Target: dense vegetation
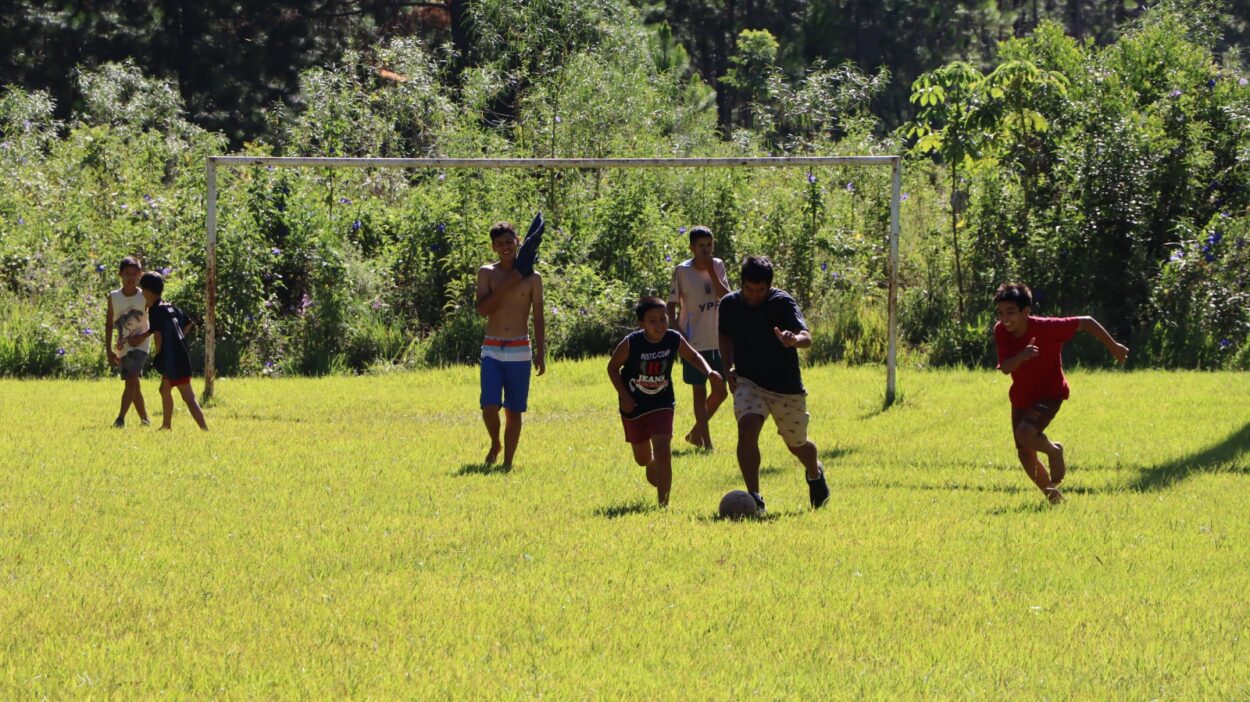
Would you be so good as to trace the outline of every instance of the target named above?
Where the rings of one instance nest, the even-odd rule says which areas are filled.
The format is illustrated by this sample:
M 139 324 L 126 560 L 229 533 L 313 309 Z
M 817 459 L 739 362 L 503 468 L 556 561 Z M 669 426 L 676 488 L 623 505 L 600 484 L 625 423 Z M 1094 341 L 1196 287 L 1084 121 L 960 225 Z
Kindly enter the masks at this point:
M 385 3 L 326 3 L 316 18 L 266 2 L 276 19 L 248 9 L 230 22 L 224 5 L 108 3 L 114 10 L 79 16 L 66 9 L 18 13 L 0 20 L 4 62 L 16 80 L 0 93 L 0 375 L 99 374 L 105 370 L 98 335 L 117 260 L 130 253 L 171 274 L 170 296 L 194 315 L 203 311 L 204 156 L 217 153 L 321 155 L 610 156 L 900 153 L 906 155 L 902 321 L 909 357 L 918 364 L 984 364 L 990 355 L 988 295 L 1005 278 L 1021 278 L 1038 288 L 1040 313 L 1093 313 L 1134 349 L 1133 365 L 1250 367 L 1247 314 L 1250 82 L 1238 55 L 1238 3 L 1172 2 L 1145 9 L 1133 3 L 968 3 L 932 4 L 671 2 L 642 8 L 619 0 L 496 1 L 400 7 Z M 877 361 L 883 356 L 887 173 L 843 168 L 811 172 L 388 172 L 258 169 L 222 174 L 221 367 L 231 373 L 325 372 L 472 359 L 481 327 L 470 305 L 474 268 L 490 256 L 485 230 L 497 218 L 524 220 L 541 207 L 554 230 L 544 251 L 552 353 L 569 356 L 601 352 L 628 322 L 628 301 L 649 290 L 665 291 L 671 266 L 685 251 L 684 226 L 709 223 L 725 258 L 762 250 L 781 263 L 783 285 L 799 294 L 818 332 L 812 360 Z M 1103 362 L 1097 346 L 1076 346 L 1077 360 Z

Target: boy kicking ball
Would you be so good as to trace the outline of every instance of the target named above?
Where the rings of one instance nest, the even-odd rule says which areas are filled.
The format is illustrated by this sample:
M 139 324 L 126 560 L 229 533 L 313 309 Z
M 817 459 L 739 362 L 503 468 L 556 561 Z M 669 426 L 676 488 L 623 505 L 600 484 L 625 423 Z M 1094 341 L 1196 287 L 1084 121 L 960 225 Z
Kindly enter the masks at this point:
M 1012 423 L 1018 456 L 1025 471 L 1052 504 L 1062 503 L 1063 497 L 1058 488 L 1066 474 L 1063 445 L 1050 441 L 1044 432 L 1057 413 L 1063 401 L 1069 398 L 1069 387 L 1062 369 L 1061 347 L 1079 331 L 1090 333 L 1105 345 L 1117 362 L 1124 363 L 1130 350 L 1116 341 L 1096 320 L 1089 316 L 1060 318 L 1037 317 L 1029 316 L 1033 295 L 1027 286 L 1017 283 L 1003 283 L 994 296 L 998 320 L 994 329 L 1000 371 L 1013 377 L 1009 394 L 1012 406 Z M 1049 473 L 1038 457 L 1038 453 L 1046 454 L 1050 467 Z
M 648 482 L 656 488 L 658 505 L 667 507 L 672 482 L 671 453 L 675 400 L 671 377 L 673 364 L 679 356 L 710 380 L 714 393 L 724 393 L 724 383 L 721 377 L 681 334 L 669 328 L 665 302 L 657 297 L 643 297 L 634 309 L 640 328 L 626 336 L 614 351 L 607 368 L 609 377 L 617 392 L 626 441 L 631 444 L 636 464 L 645 467 Z

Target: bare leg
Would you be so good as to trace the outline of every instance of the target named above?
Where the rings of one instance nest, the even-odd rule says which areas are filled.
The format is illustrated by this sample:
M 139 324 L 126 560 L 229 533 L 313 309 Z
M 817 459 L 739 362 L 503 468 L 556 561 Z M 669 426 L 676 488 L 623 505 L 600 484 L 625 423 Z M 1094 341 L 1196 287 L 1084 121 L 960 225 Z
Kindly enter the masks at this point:
M 178 387 L 183 400 L 187 406 L 189 411 L 201 429 L 207 431 L 208 429 L 203 412 L 196 399 L 194 392 L 189 383 Z
M 522 413 L 505 408 L 506 423 L 504 439 L 504 458 L 503 469 L 511 470 L 515 453 L 518 445 L 522 430 L 523 418 Z
M 494 463 L 497 458 L 502 446 L 500 439 L 500 420 L 499 413 L 500 407 L 496 405 L 482 407 L 482 418 L 491 442 L 491 446 L 484 460 L 485 464 L 490 465 Z
M 141 388 L 141 380 L 137 374 L 126 380 L 128 387 L 133 384 L 133 388 L 131 394 L 131 399 L 135 410 L 143 422 L 148 422 L 149 418 L 146 411 L 145 403 Z
M 796 447 L 787 446 L 790 452 L 799 459 L 806 470 L 806 478 L 809 480 L 814 480 L 820 477 L 821 467 L 818 458 L 818 450 L 815 444 L 810 441 Z
M 646 467 L 648 482 L 657 488 L 657 503 L 662 507 L 668 505 L 672 479 L 671 460 L 671 437 L 665 436 L 651 436 L 651 444 L 653 451 L 653 457 Z
M 172 393 L 172 389 L 169 383 L 168 379 L 162 378 L 160 389 L 162 400 L 163 419 L 161 429 L 164 430 L 170 430 L 174 408 Z
M 728 392 L 722 385 L 722 391 L 718 392 L 714 388 L 712 392 L 708 397 L 706 401 L 706 418 L 710 421 L 726 398 L 728 397 Z
M 737 456 L 740 469 L 748 491 L 752 493 L 759 493 L 759 473 L 761 458 L 758 444 L 759 436 L 765 418 L 759 415 L 745 415 L 738 423 L 738 433 Z
M 712 447 L 707 422 L 708 418 L 706 409 L 707 393 L 705 385 L 693 385 L 692 389 L 693 393 L 692 406 L 695 417 L 694 425 L 685 437 L 686 441 L 694 446 L 710 450 Z
M 1020 423 L 1015 429 L 1015 438 L 1021 462 L 1035 483 L 1047 496 L 1051 502 L 1062 501 L 1051 477 L 1037 458 L 1038 452 L 1048 455 L 1052 468 L 1063 466 L 1063 447 L 1051 443 L 1048 438 L 1033 425 L 1026 421 Z
M 118 419 L 124 420 L 132 404 L 133 400 L 134 390 L 130 378 L 126 377 L 124 388 L 121 398 Z

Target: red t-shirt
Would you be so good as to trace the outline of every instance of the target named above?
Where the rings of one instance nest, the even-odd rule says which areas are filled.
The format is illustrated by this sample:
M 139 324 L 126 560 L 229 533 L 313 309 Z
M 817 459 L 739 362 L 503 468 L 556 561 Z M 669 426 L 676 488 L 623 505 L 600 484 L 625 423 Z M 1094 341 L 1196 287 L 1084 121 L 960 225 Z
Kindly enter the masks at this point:
M 995 325 L 994 331 L 998 351 L 999 369 L 1004 362 L 1022 351 L 1035 339 L 1039 352 L 1037 356 L 1020 364 L 1011 374 L 1013 380 L 1009 395 L 1013 407 L 1026 408 L 1043 399 L 1069 399 L 1069 388 L 1062 369 L 1061 346 L 1073 337 L 1079 328 L 1080 319 L 1075 317 L 1053 318 L 1029 316 L 1025 333 L 1019 337 L 1013 336 L 1000 322 Z

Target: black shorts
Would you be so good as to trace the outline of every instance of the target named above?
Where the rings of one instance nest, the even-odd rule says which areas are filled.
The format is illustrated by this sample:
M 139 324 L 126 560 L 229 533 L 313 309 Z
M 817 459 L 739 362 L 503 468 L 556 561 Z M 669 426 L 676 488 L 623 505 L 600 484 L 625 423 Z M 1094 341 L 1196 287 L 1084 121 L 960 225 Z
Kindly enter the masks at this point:
M 1042 434 L 1056 416 L 1063 402 L 1061 399 L 1044 398 L 1025 408 L 1012 407 L 1012 424 L 1013 436 L 1015 431 L 1022 423 L 1026 423 L 1036 428 Z

